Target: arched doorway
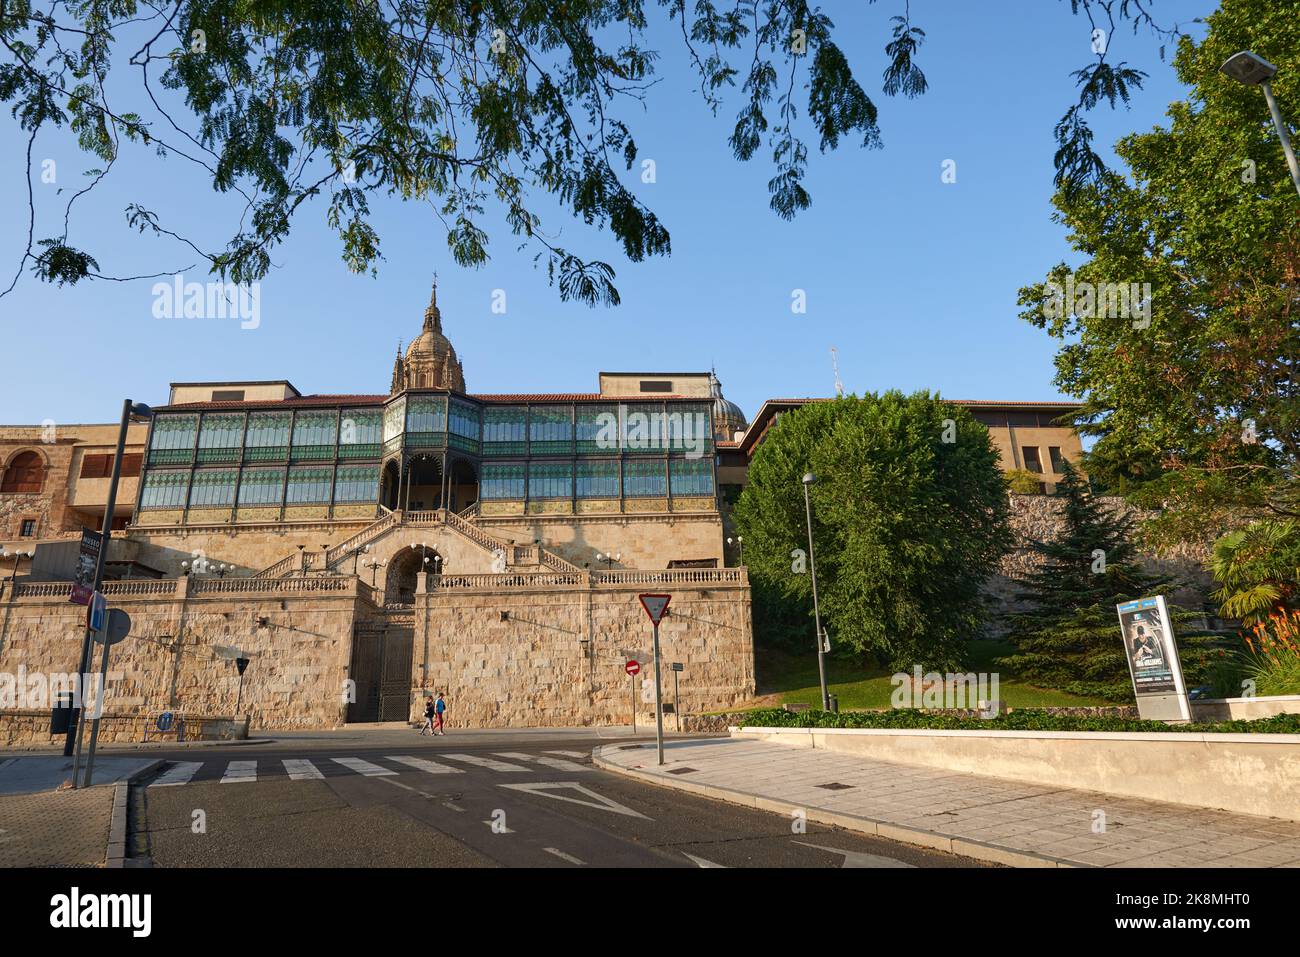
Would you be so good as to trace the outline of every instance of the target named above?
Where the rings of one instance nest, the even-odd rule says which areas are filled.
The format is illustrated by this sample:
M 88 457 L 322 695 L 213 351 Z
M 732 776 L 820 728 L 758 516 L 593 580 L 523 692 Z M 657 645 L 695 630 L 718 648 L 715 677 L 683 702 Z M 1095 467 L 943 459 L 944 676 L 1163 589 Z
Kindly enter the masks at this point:
M 418 580 L 418 575 L 422 568 L 430 574 L 439 572 L 442 565 L 442 557 L 434 547 L 421 548 L 418 544 L 413 547 L 409 546 L 401 549 L 389 560 L 385 589 L 385 603 L 408 605 L 414 603 Z
M 477 503 L 479 494 L 478 474 L 474 464 L 468 460 L 457 458 L 451 464 L 449 470 L 448 507 L 451 511 L 460 512 Z

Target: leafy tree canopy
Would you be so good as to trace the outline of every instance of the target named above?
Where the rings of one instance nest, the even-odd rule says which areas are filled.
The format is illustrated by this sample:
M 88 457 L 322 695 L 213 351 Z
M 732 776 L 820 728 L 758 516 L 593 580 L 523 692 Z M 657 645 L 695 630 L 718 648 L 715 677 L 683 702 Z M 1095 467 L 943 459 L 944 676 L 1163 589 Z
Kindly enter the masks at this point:
M 480 266 L 489 256 L 488 207 L 503 214 L 509 231 L 534 250 L 564 299 L 617 304 L 613 266 L 556 243 L 557 230 L 544 226 L 535 197 L 546 194 L 587 225 L 609 229 L 631 262 L 671 252 L 670 234 L 652 210 L 620 182 L 616 167 L 631 169 L 640 154 L 627 113 L 640 107 L 656 76 L 657 50 L 648 45 L 651 17 L 683 44 L 704 100 L 716 113 L 729 91 L 740 101 L 728 139 L 735 157 L 745 162 L 765 150 L 772 163 L 770 206 L 787 219 L 812 203 L 805 181 L 811 137 L 823 152 L 849 140 L 869 148 L 882 144 L 876 109 L 834 38 L 831 18 L 804 0 L 656 0 L 309 0 L 83 0 L 40 7 L 29 0 L 0 0 L 0 95 L 26 134 L 29 211 L 25 252 L 5 296 L 28 267 L 40 280 L 69 285 L 87 278 L 127 280 L 101 272 L 96 251 L 78 248 L 71 236 L 72 205 L 122 161 L 128 141 L 200 166 L 216 190 L 233 195 L 239 225 L 223 249 L 210 249 L 142 199 L 126 208 L 129 226 L 173 240 L 226 279 L 259 280 L 310 200 L 321 199 L 349 269 L 373 272 L 383 255 L 370 204 L 377 195 L 428 203 L 445 233 L 449 254 L 462 266 Z M 1093 59 L 1075 74 L 1080 96 L 1057 127 L 1056 182 L 1069 190 L 1102 174 L 1084 114 L 1098 103 L 1124 103 L 1144 74 L 1107 56 L 1112 34 L 1127 24 L 1171 38 L 1179 29 L 1157 25 L 1143 0 L 1069 0 L 1072 13 L 1087 17 L 1095 34 Z M 67 126 L 100 165 L 67 201 L 61 235 L 38 237 L 31 181 L 32 148 L 40 131 Z M 920 96 L 929 85 L 917 61 L 926 33 L 912 22 L 908 0 L 896 2 L 881 84 L 886 95 Z
M 756 591 L 774 592 L 812 612 L 811 573 L 802 476 L 811 470 L 817 478 L 811 489 L 816 572 L 821 612 L 834 641 L 901 669 L 956 667 L 963 659 L 966 642 L 980 633 L 986 611 L 981 589 L 1009 545 L 1007 493 L 988 431 L 964 409 L 926 393 L 889 393 L 811 403 L 784 415 L 756 452 L 732 518 L 745 539 L 745 556 Z M 806 618 L 809 645 L 813 646 L 812 623 Z
M 1224 0 L 1201 43 L 1182 37 L 1173 63 L 1180 80 L 1192 88 L 1190 99 L 1169 106 L 1169 126 L 1126 137 L 1116 146 L 1125 174 L 1106 172 L 1093 183 L 1056 196 L 1057 216 L 1084 262 L 1073 269 L 1061 263 L 1043 281 L 1021 290 L 1022 317 L 1062 342 L 1056 360 L 1056 385 L 1083 403 L 1077 422 L 1083 434 L 1097 438 L 1084 464 L 1093 478 L 1162 513 L 1144 529 L 1156 544 L 1202 540 L 1250 517 L 1294 516 L 1300 501 L 1295 482 L 1300 445 L 1300 205 L 1262 94 L 1218 72 L 1232 53 L 1249 48 L 1279 67 L 1272 89 L 1293 122 L 1300 113 L 1300 4 L 1270 0 Z

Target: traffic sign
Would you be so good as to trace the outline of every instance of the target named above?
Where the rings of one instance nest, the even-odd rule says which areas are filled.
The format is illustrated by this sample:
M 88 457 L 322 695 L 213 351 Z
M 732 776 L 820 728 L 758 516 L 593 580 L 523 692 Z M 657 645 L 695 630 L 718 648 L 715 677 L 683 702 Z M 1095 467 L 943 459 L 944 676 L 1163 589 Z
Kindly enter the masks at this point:
M 164 733 L 170 731 L 174 723 L 175 716 L 173 712 L 169 711 L 164 711 L 158 715 L 156 722 L 156 726 L 159 731 Z
M 88 625 L 94 631 L 99 632 L 104 626 L 107 610 L 106 599 L 103 593 L 99 591 L 93 591 L 90 597 L 88 612 Z
M 625 667 L 626 673 L 630 676 L 634 676 L 638 674 L 640 670 L 640 663 L 634 659 L 626 662 Z
M 94 639 L 101 644 L 113 645 L 121 641 L 129 634 L 131 626 L 131 620 L 128 614 L 120 609 L 115 608 L 108 611 L 105 627 L 95 631 Z
M 684 668 L 683 664 L 679 662 L 676 662 L 671 664 L 671 670 L 674 672 L 682 672 Z
M 670 594 L 645 593 L 638 596 L 643 607 L 654 625 L 658 626 L 665 614 L 671 598 Z

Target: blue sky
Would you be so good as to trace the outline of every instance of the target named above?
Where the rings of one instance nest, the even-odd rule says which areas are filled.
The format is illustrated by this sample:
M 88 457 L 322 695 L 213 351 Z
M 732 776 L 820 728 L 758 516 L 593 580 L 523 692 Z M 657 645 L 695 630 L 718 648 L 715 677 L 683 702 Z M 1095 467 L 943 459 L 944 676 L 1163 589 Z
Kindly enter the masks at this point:
M 493 261 L 474 272 L 451 262 L 440 225 L 426 206 L 373 199 L 384 255 L 377 279 L 347 272 L 320 202 L 304 212 L 261 288 L 261 327 L 242 331 L 235 321 L 155 319 L 150 280 L 53 288 L 27 275 L 0 304 L 0 338 L 5 356 L 0 422 L 114 420 L 122 398 L 165 402 L 168 381 L 289 378 L 302 392 L 386 392 L 397 342 L 418 333 L 433 272 L 438 271 L 445 329 L 462 359 L 470 392 L 595 391 L 597 371 L 686 371 L 716 366 L 727 395 L 752 416 L 765 398 L 833 393 L 830 346 L 837 347 L 841 379 L 848 391 L 936 389 L 949 399 L 1060 399 L 1051 382 L 1054 342 L 1017 318 L 1016 291 L 1068 255 L 1064 231 L 1051 218 L 1053 125 L 1076 95 L 1069 73 L 1091 59 L 1089 25 L 1062 0 L 1010 0 L 989 5 L 950 0 L 913 4 L 913 21 L 929 34 L 918 58 L 931 87 L 919 100 L 891 99 L 879 92 L 890 19 L 899 3 L 826 2 L 857 77 L 879 108 L 884 149 L 817 154 L 812 133 L 811 208 L 789 224 L 768 209 L 766 152 L 747 165 L 735 162 L 725 141 L 739 100 L 733 94 L 716 119 L 708 113 L 671 31 L 655 28 L 662 81 L 629 118 L 643 157 L 655 160 L 657 183 L 643 184 L 636 168 L 625 179 L 672 231 L 673 256 L 633 265 L 622 258 L 607 234 L 551 212 L 545 224 L 563 244 L 613 263 L 624 303 L 613 309 L 564 302 L 495 214 L 487 219 Z M 104 272 L 121 276 L 177 268 L 194 261 L 183 248 L 127 229 L 123 208 L 137 201 L 216 248 L 234 232 L 240 211 L 234 200 L 215 194 L 189 163 L 132 146 L 102 185 L 74 206 L 73 242 L 95 254 Z M 1097 109 L 1091 117 L 1098 145 L 1161 123 L 1167 103 L 1186 95 L 1151 35 L 1124 30 L 1112 40 L 1112 55 L 1151 74 L 1128 110 Z M 35 146 L 38 237 L 57 234 L 64 199 L 96 162 L 78 152 L 68 136 L 46 135 Z M 1 288 L 8 285 L 25 237 L 24 138 L 7 114 L 0 118 L 0 192 L 8 226 L 0 237 Z M 1205 0 L 1165 0 L 1154 8 L 1185 23 L 1215 8 Z M 56 160 L 59 184 L 41 184 L 39 162 Z M 807 314 L 790 312 L 794 289 L 807 292 Z M 507 314 L 490 311 L 494 289 L 506 290 Z M 941 183 L 941 164 L 956 161 L 957 183 Z

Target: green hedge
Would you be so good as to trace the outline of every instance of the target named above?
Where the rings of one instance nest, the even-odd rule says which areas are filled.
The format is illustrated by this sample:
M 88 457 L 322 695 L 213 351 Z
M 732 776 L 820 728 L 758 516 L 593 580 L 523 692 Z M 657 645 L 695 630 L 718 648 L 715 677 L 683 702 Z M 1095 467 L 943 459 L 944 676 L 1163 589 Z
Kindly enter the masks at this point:
M 907 709 L 883 711 L 856 711 L 836 713 L 812 709 L 801 712 L 788 712 L 782 709 L 760 709 L 737 716 L 743 725 L 761 727 L 919 729 L 948 730 L 1014 730 L 1037 731 L 1253 733 L 1300 733 L 1300 715 L 1286 714 L 1255 720 L 1231 720 L 1211 723 L 1167 724 L 1163 722 L 1111 717 L 1081 717 L 1058 715 L 1035 709 L 1019 709 L 994 718 L 985 719 Z

